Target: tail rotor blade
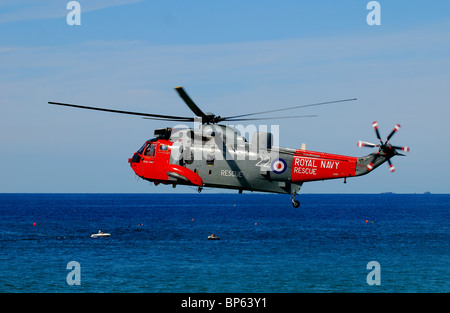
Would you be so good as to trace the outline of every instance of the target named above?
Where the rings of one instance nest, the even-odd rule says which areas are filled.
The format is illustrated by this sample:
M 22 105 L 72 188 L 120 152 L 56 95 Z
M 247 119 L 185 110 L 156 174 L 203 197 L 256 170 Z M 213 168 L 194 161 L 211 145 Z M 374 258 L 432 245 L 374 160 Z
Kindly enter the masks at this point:
M 411 149 L 407 146 L 402 146 L 404 147 L 400 146 L 390 146 L 393 148 L 397 150 L 401 150 L 405 152 L 409 152 L 410 150 Z
M 376 133 L 376 135 L 379 140 L 382 145 L 383 143 L 383 142 L 381 138 L 380 134 L 378 130 L 378 124 L 375 120 L 372 124 L 372 126 L 374 129 Z
M 395 167 L 390 160 L 389 158 L 388 160 L 389 168 L 392 174 L 395 170 Z
M 360 148 L 365 147 L 376 147 L 380 146 L 369 142 L 361 141 L 361 140 L 357 142 L 357 146 Z
M 388 136 L 386 142 L 387 143 L 390 139 L 401 127 L 399 124 L 396 124 L 394 128 L 390 134 Z

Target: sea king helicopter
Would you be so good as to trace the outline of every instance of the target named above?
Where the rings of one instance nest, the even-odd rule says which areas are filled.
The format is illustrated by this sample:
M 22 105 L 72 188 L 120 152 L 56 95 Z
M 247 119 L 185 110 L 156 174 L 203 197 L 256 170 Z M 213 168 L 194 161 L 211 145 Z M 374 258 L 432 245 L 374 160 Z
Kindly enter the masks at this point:
M 390 159 L 397 155 L 403 155 L 397 150 L 409 151 L 409 147 L 392 145 L 389 141 L 401 126 L 397 124 L 384 142 L 381 138 L 376 121 L 372 125 L 380 144 L 358 141 L 358 147 L 378 148 L 378 150 L 363 157 L 347 156 L 306 150 L 304 143 L 300 149 L 279 147 L 274 145 L 274 135 L 269 131 L 254 131 L 251 143 L 235 128 L 221 123 L 231 121 L 248 121 L 308 117 L 312 115 L 269 117 L 256 118 L 252 116 L 301 108 L 357 100 L 349 99 L 295 106 L 287 108 L 223 117 L 202 111 L 189 96 L 182 87 L 175 87 L 176 91 L 195 115 L 195 117 L 176 116 L 126 111 L 55 102 L 48 102 L 49 104 L 139 116 L 148 119 L 180 122 L 194 122 L 194 127 L 168 127 L 154 130 L 154 138 L 146 141 L 142 146 L 128 161 L 136 175 L 155 184 L 187 185 L 196 186 L 200 192 L 204 187 L 234 189 L 240 192 L 253 191 L 288 194 L 295 209 L 301 204 L 295 198 L 304 182 L 343 178 L 346 183 L 346 178 L 365 175 L 385 162 L 389 164 L 390 171 L 394 172 L 395 168 Z

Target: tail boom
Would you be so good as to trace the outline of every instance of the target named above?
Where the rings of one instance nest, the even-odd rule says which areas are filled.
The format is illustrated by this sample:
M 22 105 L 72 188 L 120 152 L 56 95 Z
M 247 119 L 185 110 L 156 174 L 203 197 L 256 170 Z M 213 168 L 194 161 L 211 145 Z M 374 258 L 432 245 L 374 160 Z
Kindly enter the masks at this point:
M 323 180 L 350 177 L 355 176 L 357 161 L 358 158 L 349 156 L 339 155 L 299 149 L 301 150 L 297 150 L 293 158 L 292 165 L 291 178 L 292 182 L 301 182 Z
M 304 150 L 301 149 L 296 151 L 292 161 L 291 180 L 293 182 L 302 182 L 324 180 L 359 176 L 367 174 L 389 160 L 392 156 L 379 153 L 374 153 L 361 157 L 346 156 L 312 151 Z
M 390 156 L 376 152 L 377 153 L 372 153 L 366 156 L 358 158 L 357 160 L 355 172 L 355 176 L 360 176 L 365 175 L 389 160 L 392 156 Z M 394 171 L 392 170 L 393 166 L 391 166 L 391 171 Z

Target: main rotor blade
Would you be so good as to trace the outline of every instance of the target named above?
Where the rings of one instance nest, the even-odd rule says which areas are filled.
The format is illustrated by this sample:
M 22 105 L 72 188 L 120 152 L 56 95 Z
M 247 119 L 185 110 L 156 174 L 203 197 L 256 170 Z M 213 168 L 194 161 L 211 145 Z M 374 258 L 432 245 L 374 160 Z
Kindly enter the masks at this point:
M 205 114 L 204 113 L 192 100 L 184 90 L 183 87 L 175 87 L 175 89 L 178 93 L 179 95 L 193 112 L 195 115 L 203 118 L 207 119 Z
M 355 98 L 351 98 L 353 99 L 347 99 L 331 101 L 318 103 L 303 105 L 295 106 L 286 108 L 270 110 L 245 114 L 233 116 L 225 117 L 221 118 L 221 120 L 229 120 L 233 118 L 237 118 L 255 115 L 270 113 L 283 111 L 295 109 L 322 105 L 336 103 L 351 101 L 353 101 L 358 100 Z
M 258 118 L 227 118 L 226 121 L 244 121 L 259 120 L 263 120 L 282 119 L 298 118 L 313 117 L 318 117 L 318 115 L 303 115 L 299 116 L 286 116 L 276 117 Z M 220 120 L 223 120 L 221 117 Z
M 94 107 L 71 104 L 55 102 L 47 102 L 50 104 L 65 106 L 78 108 L 109 112 L 116 113 L 124 114 L 142 116 L 149 117 L 162 118 L 160 119 L 179 121 L 189 121 L 193 118 L 187 117 L 175 116 L 156 114 L 144 113 L 128 111 L 109 109 Z
M 148 117 L 143 117 L 143 119 L 156 120 L 168 121 L 185 122 L 194 122 L 195 120 L 195 118 L 177 119 L 170 118 L 166 118 Z

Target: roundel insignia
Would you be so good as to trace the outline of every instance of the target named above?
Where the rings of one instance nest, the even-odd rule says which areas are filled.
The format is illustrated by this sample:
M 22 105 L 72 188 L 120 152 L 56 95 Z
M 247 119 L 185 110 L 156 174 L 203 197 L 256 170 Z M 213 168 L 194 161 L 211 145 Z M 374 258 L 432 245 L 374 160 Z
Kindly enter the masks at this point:
M 279 174 L 283 174 L 287 167 L 285 160 L 284 160 L 280 158 L 275 160 L 274 160 L 271 165 L 271 169 L 274 173 Z

